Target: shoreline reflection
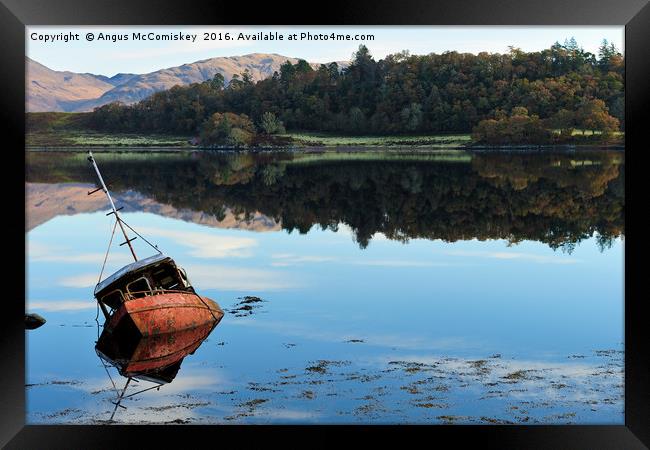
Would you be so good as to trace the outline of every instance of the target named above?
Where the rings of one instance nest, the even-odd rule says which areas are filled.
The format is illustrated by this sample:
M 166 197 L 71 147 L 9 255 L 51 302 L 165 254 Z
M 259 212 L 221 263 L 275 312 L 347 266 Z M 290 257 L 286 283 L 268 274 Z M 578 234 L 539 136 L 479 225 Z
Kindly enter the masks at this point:
M 476 154 L 466 157 L 436 159 L 434 155 L 371 155 L 358 159 L 333 154 L 227 154 L 203 153 L 160 155 L 104 154 L 106 175 L 114 182 L 113 190 L 125 201 L 127 211 L 148 211 L 214 226 L 239 227 L 259 231 L 280 229 L 304 234 L 314 227 L 336 231 L 341 224 L 350 228 L 359 247 L 366 248 L 376 233 L 382 233 L 389 239 L 403 242 L 419 238 L 445 241 L 503 239 L 513 243 L 531 239 L 570 252 L 581 241 L 595 235 L 601 250 L 608 248 L 614 239 L 624 235 L 624 153 L 601 151 L 551 154 Z M 75 154 L 29 153 L 27 183 L 60 183 L 61 195 L 69 195 L 70 183 L 92 183 L 82 159 Z M 46 198 L 42 195 L 28 204 L 28 215 L 38 216 L 43 201 L 57 196 L 56 189 Z M 72 212 L 52 210 L 50 216 Z M 79 199 L 76 209 L 83 211 L 83 202 Z

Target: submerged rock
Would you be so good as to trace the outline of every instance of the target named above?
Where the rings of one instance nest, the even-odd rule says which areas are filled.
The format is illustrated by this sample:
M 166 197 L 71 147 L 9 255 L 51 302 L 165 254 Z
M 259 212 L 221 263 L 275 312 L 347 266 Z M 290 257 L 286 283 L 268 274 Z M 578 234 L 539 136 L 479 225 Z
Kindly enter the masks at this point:
M 40 327 L 41 326 L 46 323 L 46 320 L 41 316 L 35 313 L 31 313 L 33 314 L 25 314 L 25 328 L 29 330 L 35 329 Z
M 243 317 L 252 315 L 261 305 L 256 304 L 264 302 L 266 301 L 258 297 L 252 296 L 246 296 L 244 297 L 238 297 L 239 302 L 234 304 L 232 309 L 226 309 L 226 312 L 232 314 L 236 317 Z
M 255 296 L 245 296 L 244 298 L 240 297 L 238 298 L 242 300 L 238 303 L 240 304 L 244 304 L 261 302 L 265 301 L 260 298 Z

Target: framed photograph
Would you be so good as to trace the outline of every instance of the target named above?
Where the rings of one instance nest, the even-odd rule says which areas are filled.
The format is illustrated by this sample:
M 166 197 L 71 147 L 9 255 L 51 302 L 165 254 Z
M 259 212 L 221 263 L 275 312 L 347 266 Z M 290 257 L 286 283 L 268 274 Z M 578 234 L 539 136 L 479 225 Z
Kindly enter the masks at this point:
M 644 449 L 650 445 L 649 336 L 636 290 L 642 266 L 630 263 L 637 246 L 629 246 L 629 206 L 630 168 L 637 174 L 648 101 L 650 8 L 645 1 L 505 2 L 339 2 L 296 8 L 262 5 L 55 1 L 46 4 L 3 0 L 0 14 L 4 64 L 3 124 L 16 143 L 7 147 L 8 220 L 26 233 L 17 258 L 6 258 L 19 282 L 12 279 L 2 343 L 4 375 L 1 440 L 5 448 L 168 447 L 172 436 L 188 441 L 232 439 L 256 446 L 274 440 L 295 446 L 339 444 L 342 432 L 381 442 L 443 438 L 484 448 Z

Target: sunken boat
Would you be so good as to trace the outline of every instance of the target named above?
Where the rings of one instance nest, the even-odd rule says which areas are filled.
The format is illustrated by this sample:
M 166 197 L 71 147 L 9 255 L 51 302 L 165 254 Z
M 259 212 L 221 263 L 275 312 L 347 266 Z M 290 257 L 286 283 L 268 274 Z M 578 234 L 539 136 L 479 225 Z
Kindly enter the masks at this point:
M 143 336 L 125 326 L 114 330 L 104 329 L 97 342 L 95 349 L 97 354 L 103 361 L 116 368 L 122 377 L 142 379 L 159 384 L 170 383 L 175 377 L 184 358 L 193 354 L 196 350 L 207 338 L 212 330 L 208 321 L 203 326 L 162 334 Z
M 116 208 L 91 152 L 88 158 L 95 170 L 99 181 L 99 187 L 88 194 L 101 190 L 107 195 L 112 211 L 107 215 L 114 215 L 115 221 L 111 243 L 118 225 L 125 239 L 121 245 L 127 245 L 134 259 L 134 262 L 123 267 L 97 284 L 94 290 L 94 295 L 105 317 L 104 331 L 130 337 L 132 339 L 177 333 L 187 330 L 195 330 L 200 335 L 206 332 L 206 337 L 225 315 L 218 304 L 207 297 L 199 295 L 191 284 L 184 269 L 178 266 L 172 258 L 164 254 L 127 224 L 119 215 L 120 208 Z M 159 253 L 143 259 L 137 258 L 131 242 L 139 236 Z M 130 239 L 125 228 L 137 235 Z

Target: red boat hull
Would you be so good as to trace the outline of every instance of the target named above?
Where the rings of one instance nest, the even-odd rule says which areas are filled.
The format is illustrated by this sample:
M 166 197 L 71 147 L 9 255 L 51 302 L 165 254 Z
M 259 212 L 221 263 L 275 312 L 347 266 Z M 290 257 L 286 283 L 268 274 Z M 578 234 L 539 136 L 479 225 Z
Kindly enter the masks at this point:
M 212 329 L 219 323 L 224 314 L 217 304 L 210 299 L 191 292 L 167 292 L 126 301 L 113 314 L 105 325 L 106 330 L 115 330 L 123 319 L 128 316 L 131 320 L 142 337 L 147 337 L 171 334 L 188 330 L 202 328 Z

